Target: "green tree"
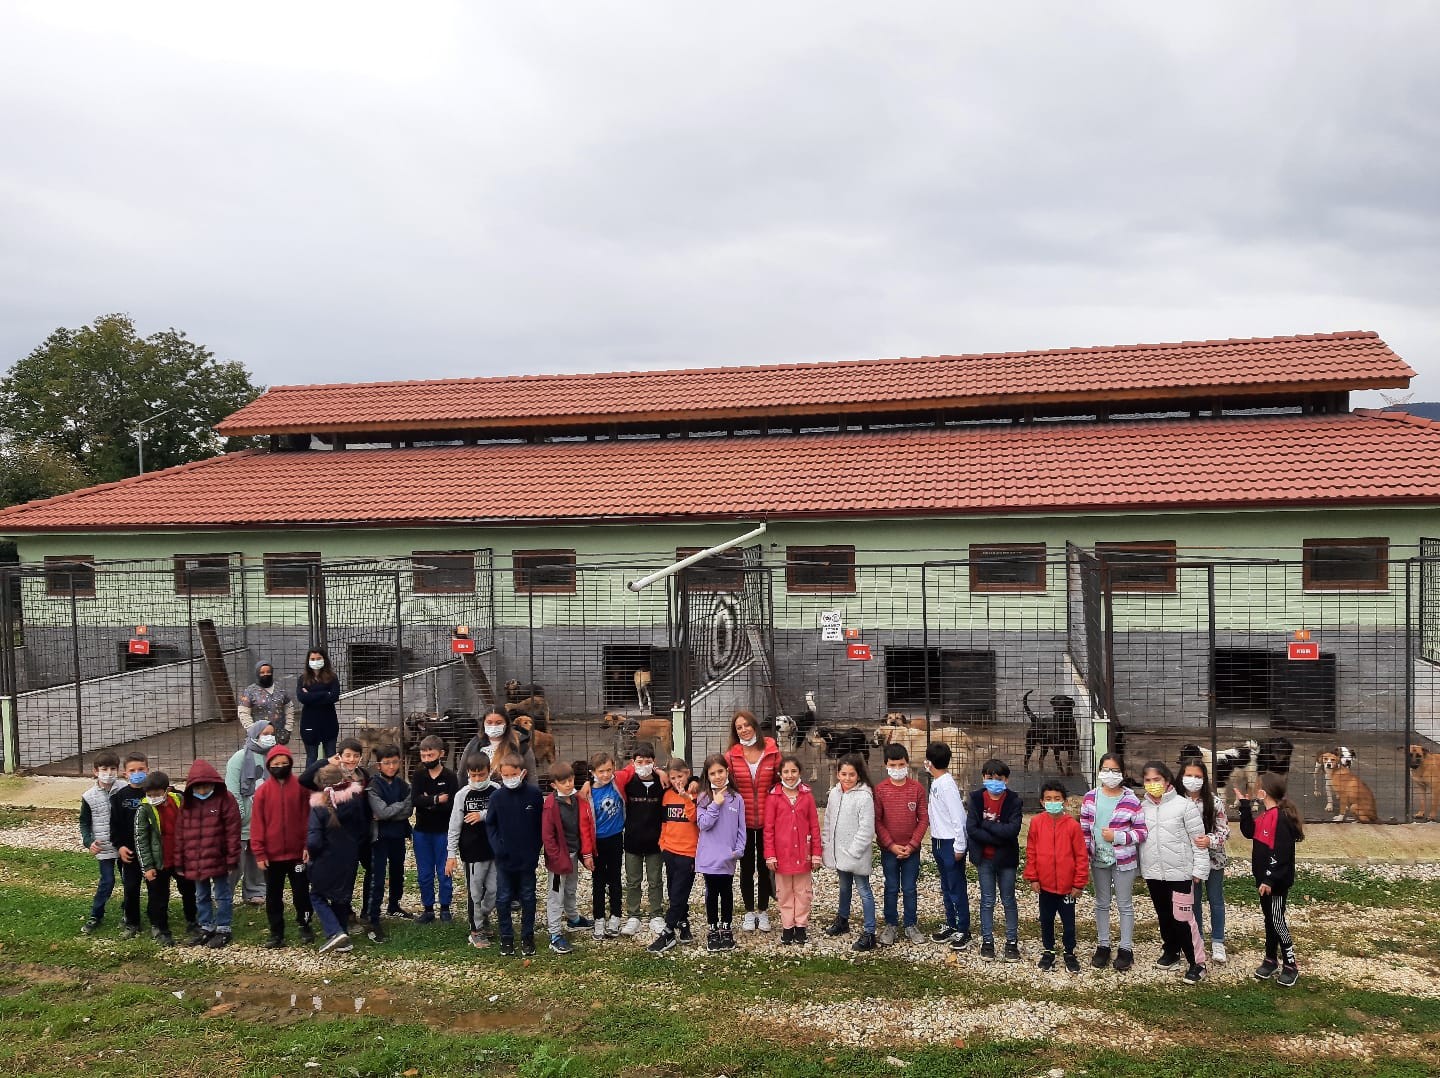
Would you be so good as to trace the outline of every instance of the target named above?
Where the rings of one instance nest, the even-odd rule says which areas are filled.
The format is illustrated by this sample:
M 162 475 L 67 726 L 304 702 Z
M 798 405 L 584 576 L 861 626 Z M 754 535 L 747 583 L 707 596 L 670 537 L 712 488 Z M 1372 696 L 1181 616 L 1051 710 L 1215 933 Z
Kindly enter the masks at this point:
M 134 427 L 157 413 L 166 413 L 146 424 L 144 451 L 146 472 L 177 465 L 250 444 L 249 440 L 220 438 L 212 425 L 255 398 L 260 391 L 241 362 L 217 360 L 212 352 L 172 328 L 140 338 L 130 317 L 114 313 L 78 329 L 59 328 L 0 380 L 0 426 L 18 442 L 52 448 L 77 463 L 92 482 L 113 481 L 139 473 Z
M 12 442 L 0 443 L 0 507 L 56 496 L 85 486 L 91 481 L 77 463 L 61 451 L 47 445 Z M 0 563 L 5 560 L 0 551 Z

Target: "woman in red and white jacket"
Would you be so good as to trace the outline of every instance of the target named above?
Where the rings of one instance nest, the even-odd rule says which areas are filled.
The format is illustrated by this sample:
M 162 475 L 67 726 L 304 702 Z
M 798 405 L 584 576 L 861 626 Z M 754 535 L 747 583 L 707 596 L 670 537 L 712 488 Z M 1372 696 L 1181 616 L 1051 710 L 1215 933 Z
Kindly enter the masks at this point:
M 736 711 L 732 719 L 731 743 L 725 755 L 732 789 L 740 796 L 745 808 L 746 846 L 740 862 L 741 895 L 746 910 L 742 923 L 742 930 L 769 932 L 768 908 L 774 883 L 765 866 L 764 826 L 767 796 L 776 784 L 782 755 L 772 738 L 760 736 L 758 723 L 752 711 L 741 709 Z M 758 912 L 755 879 L 758 871 L 759 877 Z
M 812 792 L 801 781 L 802 770 L 798 757 L 784 756 L 780 766 L 780 785 L 771 791 L 766 801 L 764 835 L 767 867 L 776 874 L 776 889 L 782 924 L 781 944 L 805 945 L 808 941 L 807 932 L 813 897 L 812 872 L 822 864 L 823 850 L 818 814 Z

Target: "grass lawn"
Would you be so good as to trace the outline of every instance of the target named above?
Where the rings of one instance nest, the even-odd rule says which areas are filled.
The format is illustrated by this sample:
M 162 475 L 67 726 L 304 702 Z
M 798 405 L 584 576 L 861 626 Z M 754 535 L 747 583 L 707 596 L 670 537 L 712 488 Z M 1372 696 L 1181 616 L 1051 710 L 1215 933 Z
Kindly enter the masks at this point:
M 95 879 L 94 860 L 80 853 L 0 845 L 0 1067 L 12 1074 L 241 1075 L 703 1075 L 782 1074 L 1098 1075 L 1432 1075 L 1440 1071 L 1440 883 L 1348 872 L 1336 878 L 1305 872 L 1292 897 L 1305 976 L 1292 992 L 1248 978 L 1258 950 L 1247 881 L 1232 880 L 1232 963 L 1195 989 L 1148 967 L 1155 954 L 1153 919 L 1141 919 L 1133 973 L 1038 974 L 1034 918 L 1022 909 L 1024 966 L 990 965 L 931 945 L 857 957 L 829 943 L 803 954 L 748 936 L 736 952 L 712 958 L 692 950 L 654 958 L 639 943 L 578 941 L 575 955 L 505 960 L 467 947 L 462 923 L 425 926 L 390 921 L 391 940 L 381 946 L 359 941 L 352 955 L 317 956 L 311 948 L 263 951 L 264 915 L 250 908 L 236 909 L 236 945 L 223 951 L 159 949 L 147 939 L 117 939 L 118 893 L 105 929 L 93 938 L 78 935 Z M 0 844 L 5 828 L 68 817 L 10 811 L 0 813 Z M 1093 934 L 1082 914 L 1080 954 L 1087 959 Z M 832 910 L 821 904 L 815 921 L 826 922 Z

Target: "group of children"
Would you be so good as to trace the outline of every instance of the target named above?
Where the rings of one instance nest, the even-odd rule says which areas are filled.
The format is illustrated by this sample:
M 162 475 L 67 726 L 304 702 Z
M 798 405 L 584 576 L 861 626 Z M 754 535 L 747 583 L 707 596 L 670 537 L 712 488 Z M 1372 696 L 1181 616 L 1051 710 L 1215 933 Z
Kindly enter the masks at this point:
M 148 918 L 156 940 L 173 943 L 168 918 L 170 882 L 181 892 L 189 943 L 220 947 L 230 942 L 232 897 L 245 857 L 262 873 L 271 947 L 285 946 L 285 888 L 288 883 L 302 943 L 315 941 L 311 918 L 320 920 L 322 951 L 351 951 L 356 877 L 364 873 L 359 921 L 372 941 L 384 941 L 381 916 L 412 918 L 400 905 L 407 845 L 413 846 L 425 922 L 452 921 L 453 877 L 464 880 L 471 946 L 485 948 L 497 937 L 500 955 L 534 955 L 538 865 L 545 860 L 545 926 L 552 952 L 571 953 L 570 933 L 592 931 L 596 940 L 636 936 L 647 917 L 655 954 L 695 941 L 689 911 L 697 874 L 703 881 L 708 951 L 734 949 L 735 878 L 741 870 L 746 929 L 768 930 L 769 897 L 779 905 L 782 945 L 807 944 L 815 874 L 822 866 L 837 872 L 840 901 L 826 936 L 849 935 L 853 895 L 859 894 L 862 921 L 853 950 L 926 940 L 918 925 L 918 876 L 927 832 L 945 918 L 928 938 L 961 953 L 973 944 L 967 862 L 978 879 L 980 957 L 1020 960 L 1017 884 L 1022 877 L 1038 898 L 1043 970 L 1060 965 L 1078 974 L 1075 900 L 1094 883 L 1097 945 L 1090 965 L 1125 972 L 1134 962 L 1134 883 L 1143 877 L 1160 925 L 1160 968 L 1183 969 L 1186 983 L 1198 983 L 1207 968 L 1204 909 L 1210 912 L 1210 957 L 1223 963 L 1226 814 L 1200 759 L 1184 761 L 1178 782 L 1163 762 L 1146 763 L 1141 794 L 1127 788 L 1119 759 L 1106 755 L 1076 817 L 1058 780 L 1043 784 L 1039 813 L 1030 819 L 1021 870 L 1022 802 L 1001 759 L 983 764 L 981 787 L 965 796 L 949 771 L 950 748 L 936 741 L 925 752 L 928 789 L 913 777 L 904 745 L 885 747 L 885 777 L 872 783 L 862 755 L 842 756 L 822 821 L 798 758 L 779 754 L 748 712 L 738 712 L 729 752 L 708 756 L 697 773 L 678 757 L 658 768 L 653 747 L 642 742 L 622 768 L 608 753 L 549 769 L 549 795 L 541 795 L 531 761 L 500 734 L 466 748 L 464 786 L 445 764 L 446 745 L 433 735 L 420 742 L 420 767 L 407 782 L 398 746 L 377 749 L 374 773 L 361 766 L 361 745 L 349 740 L 296 776 L 288 747 L 267 742 L 258 722 L 241 753 L 263 752 L 263 775 L 244 760 L 241 789 L 229 790 L 209 763 L 196 760 L 180 793 L 136 751 L 124 757 L 101 752 L 81 810 L 82 839 L 100 863 L 100 881 L 85 932 L 100 927 L 118 863 L 124 888 L 124 936 L 140 932 L 139 883 L 149 888 Z M 1302 826 L 1279 775 L 1262 775 L 1256 805 L 1241 801 L 1241 830 L 1255 842 L 1254 874 L 1266 925 L 1266 959 L 1254 975 L 1293 986 L 1299 972 L 1284 912 Z M 877 843 L 884 891 L 880 925 L 870 881 Z M 579 912 L 580 867 L 591 874 L 591 917 Z M 759 875 L 759 905 L 743 874 L 747 860 Z M 1112 950 L 1111 901 L 1119 912 L 1119 945 Z M 1003 910 L 1003 938 L 997 951 L 995 906 Z

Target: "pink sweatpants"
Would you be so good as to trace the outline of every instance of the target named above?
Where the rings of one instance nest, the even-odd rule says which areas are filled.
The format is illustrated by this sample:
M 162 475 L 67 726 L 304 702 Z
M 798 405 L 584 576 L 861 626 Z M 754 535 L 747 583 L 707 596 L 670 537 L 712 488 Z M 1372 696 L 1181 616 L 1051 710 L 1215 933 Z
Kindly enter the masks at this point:
M 807 927 L 813 899 L 813 880 L 811 872 L 793 874 L 776 874 L 776 893 L 780 911 L 782 928 Z

